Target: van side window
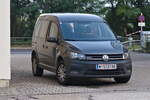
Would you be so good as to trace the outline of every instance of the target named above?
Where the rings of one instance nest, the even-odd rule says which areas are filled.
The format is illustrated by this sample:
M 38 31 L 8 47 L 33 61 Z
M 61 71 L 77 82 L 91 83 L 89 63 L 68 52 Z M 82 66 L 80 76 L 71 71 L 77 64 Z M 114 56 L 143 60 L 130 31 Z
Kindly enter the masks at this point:
M 34 36 L 37 37 L 38 37 L 39 32 L 41 24 L 41 21 L 40 20 L 36 23 L 34 31 Z
M 58 32 L 58 27 L 56 23 L 52 22 L 50 27 L 50 31 L 49 32 L 48 37 L 52 37 L 57 38 Z
M 47 32 L 48 24 L 49 26 L 49 21 L 45 20 L 42 20 L 41 23 L 41 27 L 39 37 L 41 38 L 45 38 Z

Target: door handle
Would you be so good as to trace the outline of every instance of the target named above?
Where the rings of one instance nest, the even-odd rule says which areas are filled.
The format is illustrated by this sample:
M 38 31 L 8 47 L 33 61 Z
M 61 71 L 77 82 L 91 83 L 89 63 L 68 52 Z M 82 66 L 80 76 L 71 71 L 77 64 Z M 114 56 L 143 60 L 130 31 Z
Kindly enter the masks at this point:
M 45 46 L 46 50 L 48 47 L 49 46 Z
M 45 48 L 45 45 L 43 43 L 42 47 Z
M 46 49 L 49 47 L 43 44 L 43 48 L 47 48 Z

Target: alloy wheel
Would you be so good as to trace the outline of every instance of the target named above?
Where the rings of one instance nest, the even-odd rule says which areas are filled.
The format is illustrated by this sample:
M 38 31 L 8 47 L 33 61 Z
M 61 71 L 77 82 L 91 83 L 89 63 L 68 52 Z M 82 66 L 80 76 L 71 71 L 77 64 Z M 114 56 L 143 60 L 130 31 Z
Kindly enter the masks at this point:
M 66 72 L 64 64 L 60 64 L 57 71 L 57 77 L 60 82 L 64 82 L 66 78 Z

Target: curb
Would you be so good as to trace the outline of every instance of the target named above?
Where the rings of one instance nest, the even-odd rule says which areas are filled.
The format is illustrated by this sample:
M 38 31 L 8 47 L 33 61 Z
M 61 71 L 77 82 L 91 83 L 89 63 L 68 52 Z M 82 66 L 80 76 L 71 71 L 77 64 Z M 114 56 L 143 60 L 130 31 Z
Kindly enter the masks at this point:
M 11 50 L 32 50 L 32 48 L 30 47 L 12 47 Z

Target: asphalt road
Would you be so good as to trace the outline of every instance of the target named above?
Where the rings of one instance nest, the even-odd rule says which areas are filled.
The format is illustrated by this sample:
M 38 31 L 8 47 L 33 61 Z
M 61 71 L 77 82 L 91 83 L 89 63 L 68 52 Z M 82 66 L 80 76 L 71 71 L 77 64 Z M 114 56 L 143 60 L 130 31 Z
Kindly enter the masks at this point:
M 23 100 L 34 99 L 38 99 L 40 95 L 55 95 L 62 94 L 76 94 L 81 93 L 79 94 L 92 93 L 102 93 L 100 94 L 107 93 L 125 93 L 123 92 L 129 93 L 127 92 L 134 93 L 150 93 L 150 54 L 146 53 L 138 53 L 132 52 L 131 55 L 133 63 L 133 74 L 131 79 L 129 83 L 125 84 L 117 84 L 111 79 L 97 79 L 79 80 L 75 80 L 72 85 L 68 86 L 62 86 L 58 84 L 55 78 L 55 74 L 45 71 L 44 76 L 42 77 L 33 77 L 31 69 L 31 63 L 30 58 L 31 60 L 30 50 L 12 50 L 11 53 L 11 61 L 12 79 L 10 83 L 10 88 L 2 88 L 0 91 L 0 97 L 7 97 L 12 99 L 12 100 L 16 99 Z M 96 99 L 92 99 L 90 100 L 94 100 Z M 35 97 L 32 96 L 37 96 Z

